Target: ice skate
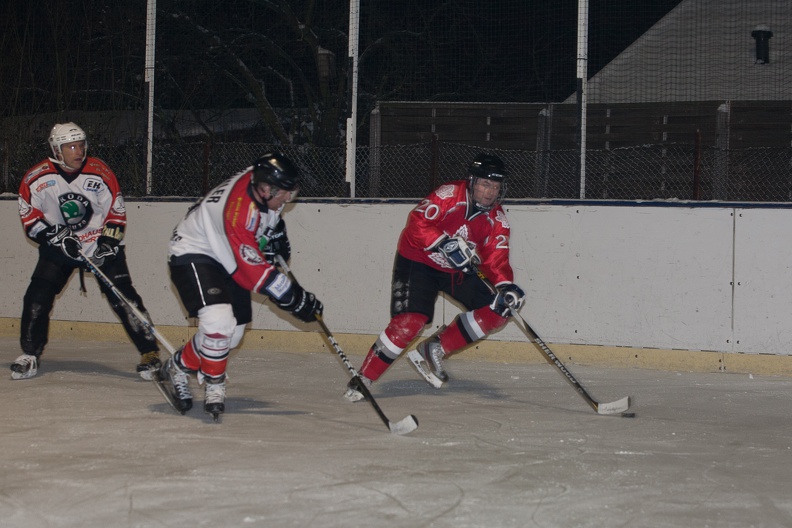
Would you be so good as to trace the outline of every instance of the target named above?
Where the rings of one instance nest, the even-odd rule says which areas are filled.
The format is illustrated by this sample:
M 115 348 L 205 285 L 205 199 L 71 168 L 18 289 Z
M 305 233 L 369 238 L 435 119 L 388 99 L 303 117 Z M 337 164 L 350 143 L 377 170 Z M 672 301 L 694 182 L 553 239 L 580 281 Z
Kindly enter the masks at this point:
M 421 354 L 418 351 L 414 350 L 407 353 L 407 358 L 420 375 L 424 378 L 426 382 L 433 386 L 434 388 L 439 389 L 442 387 L 443 383 L 439 378 L 432 373 L 429 366 Z
M 372 382 L 370 379 L 362 375 L 358 375 L 358 377 L 351 379 L 347 386 L 347 389 L 343 396 L 347 401 L 356 402 L 365 399 L 365 395 L 359 390 L 358 379 L 364 384 L 367 389 L 371 389 Z
M 34 377 L 37 373 L 39 360 L 38 356 L 29 354 L 22 354 L 11 364 L 10 368 L 12 372 L 10 377 L 15 380 L 26 379 Z
M 445 353 L 438 337 L 432 337 L 419 344 L 417 348 L 417 352 L 426 363 L 433 374 L 442 382 L 447 382 L 449 378 L 447 373 L 444 368 L 443 361 Z
M 224 413 L 225 409 L 225 403 L 224 405 L 226 391 L 225 384 L 225 379 L 218 381 L 211 380 L 207 378 L 205 384 L 205 390 L 204 411 L 208 414 L 210 414 L 215 422 L 218 422 L 220 414 Z
M 136 370 L 142 379 L 149 381 L 153 381 L 155 372 L 162 367 L 162 363 L 160 359 L 158 351 L 151 351 L 141 355 L 140 361 L 136 368 Z
M 188 374 L 181 370 L 171 357 L 162 366 L 158 372 L 155 381 L 157 386 L 173 408 L 182 414 L 184 414 L 192 408 L 192 395 L 189 388 L 189 378 Z

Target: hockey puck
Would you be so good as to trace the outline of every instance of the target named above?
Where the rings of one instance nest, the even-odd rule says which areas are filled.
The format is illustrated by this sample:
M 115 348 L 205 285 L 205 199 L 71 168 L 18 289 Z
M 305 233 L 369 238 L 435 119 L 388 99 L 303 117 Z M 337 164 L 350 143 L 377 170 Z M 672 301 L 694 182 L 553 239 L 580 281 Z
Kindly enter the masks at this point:
M 633 412 L 623 412 L 622 414 L 621 412 L 621 417 L 628 418 L 633 418 L 637 415 Z

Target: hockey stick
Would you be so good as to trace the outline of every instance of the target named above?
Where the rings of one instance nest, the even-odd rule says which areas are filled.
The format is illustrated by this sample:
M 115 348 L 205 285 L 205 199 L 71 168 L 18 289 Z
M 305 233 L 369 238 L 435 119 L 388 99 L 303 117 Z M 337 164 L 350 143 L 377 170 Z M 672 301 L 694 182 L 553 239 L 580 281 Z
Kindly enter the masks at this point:
M 418 420 L 414 415 L 410 415 L 395 423 L 390 421 L 381 409 L 367 387 L 362 381 L 358 373 L 350 362 L 345 354 L 324 322 L 321 314 L 316 314 L 316 319 L 320 326 L 325 336 L 351 375 L 356 388 L 363 394 L 365 398 L 372 406 L 380 418 L 388 427 L 392 433 L 402 435 L 407 434 L 418 428 Z M 292 282 L 299 284 L 285 261 L 280 255 L 275 255 L 278 264 L 287 275 Z
M 558 370 L 576 391 L 597 413 L 606 415 L 619 414 L 624 417 L 634 417 L 635 413 L 626 413 L 630 405 L 630 397 L 625 397 L 616 401 L 603 403 L 595 401 L 572 374 L 518 312 L 510 305 L 509 310 L 512 317 L 518 324 L 527 337 L 537 346 L 546 360 Z M 492 283 L 477 266 L 473 264 L 473 269 L 479 278 L 493 293 L 497 294 L 497 290 Z
M 171 355 L 175 354 L 176 350 L 158 331 L 141 310 L 120 291 L 115 285 L 89 258 L 81 248 L 79 251 L 90 271 L 110 289 L 114 295 L 128 307 L 133 314 L 143 325 L 163 346 Z
M 80 248 L 79 252 L 86 264 L 89 270 L 103 283 L 110 289 L 115 296 L 129 308 L 132 313 L 141 323 L 163 346 L 169 353 L 172 357 L 177 351 L 158 330 L 154 326 L 145 314 L 117 288 L 113 282 L 102 272 Z M 184 414 L 177 406 L 173 398 L 162 385 L 158 371 L 152 374 L 152 380 L 169 405 L 178 412 Z

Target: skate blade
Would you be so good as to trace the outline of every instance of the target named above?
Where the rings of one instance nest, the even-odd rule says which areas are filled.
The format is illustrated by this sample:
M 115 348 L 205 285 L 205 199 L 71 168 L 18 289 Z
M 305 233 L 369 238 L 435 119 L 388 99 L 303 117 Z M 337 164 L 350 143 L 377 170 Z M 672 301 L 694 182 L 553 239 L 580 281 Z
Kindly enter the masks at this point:
M 171 394 L 164 385 L 159 375 L 155 373 L 152 377 L 153 382 L 168 404 L 176 411 L 182 415 L 186 415 L 186 410 L 180 409 L 175 400 Z
M 12 371 L 11 375 L 11 379 L 14 380 L 18 380 L 29 379 L 35 376 L 37 372 L 30 373 L 30 371 L 28 371 L 21 373 L 14 371 Z
M 414 349 L 407 354 L 408 359 L 421 376 L 425 379 L 425 381 L 438 390 L 442 387 L 443 383 L 439 378 L 432 373 L 423 357 Z

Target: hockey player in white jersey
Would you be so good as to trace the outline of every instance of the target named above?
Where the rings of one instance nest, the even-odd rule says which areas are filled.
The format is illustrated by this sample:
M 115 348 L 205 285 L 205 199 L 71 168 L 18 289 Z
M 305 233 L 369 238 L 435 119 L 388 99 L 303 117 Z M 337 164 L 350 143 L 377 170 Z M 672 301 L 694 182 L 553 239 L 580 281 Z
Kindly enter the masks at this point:
M 286 203 L 292 200 L 298 191 L 301 176 L 298 167 L 280 153 L 269 153 L 256 160 L 253 165 L 217 186 L 191 208 L 175 229 L 169 247 L 169 264 L 171 279 L 189 316 L 198 318 L 198 332 L 161 368 L 160 377 L 182 414 L 192 408 L 192 394 L 189 387 L 189 374 L 195 374 L 199 382 L 205 384 L 204 410 L 215 419 L 224 412 L 226 369 L 230 351 L 240 343 L 246 326 L 252 319 L 251 292 L 258 292 L 270 298 L 275 305 L 305 322 L 315 321 L 324 308 L 315 295 L 304 290 L 273 265 L 275 254 L 289 260 L 290 246 L 281 213 Z
M 127 222 L 123 197 L 115 174 L 102 160 L 87 156 L 87 134 L 72 122 L 54 125 L 48 140 L 54 156 L 37 164 L 24 175 L 19 189 L 19 212 L 25 233 L 38 247 L 39 257 L 23 300 L 20 343 L 23 353 L 11 365 L 12 379 L 27 379 L 36 375 L 48 338 L 50 315 L 55 299 L 76 269 L 83 271 L 85 264 L 80 254 L 80 248 L 109 277 L 119 290 L 145 313 L 142 300 L 133 286 L 126 260 L 123 240 Z M 131 312 L 103 283 L 98 285 L 141 355 L 137 370 L 144 379 L 149 379 L 161 365 L 156 341 Z

